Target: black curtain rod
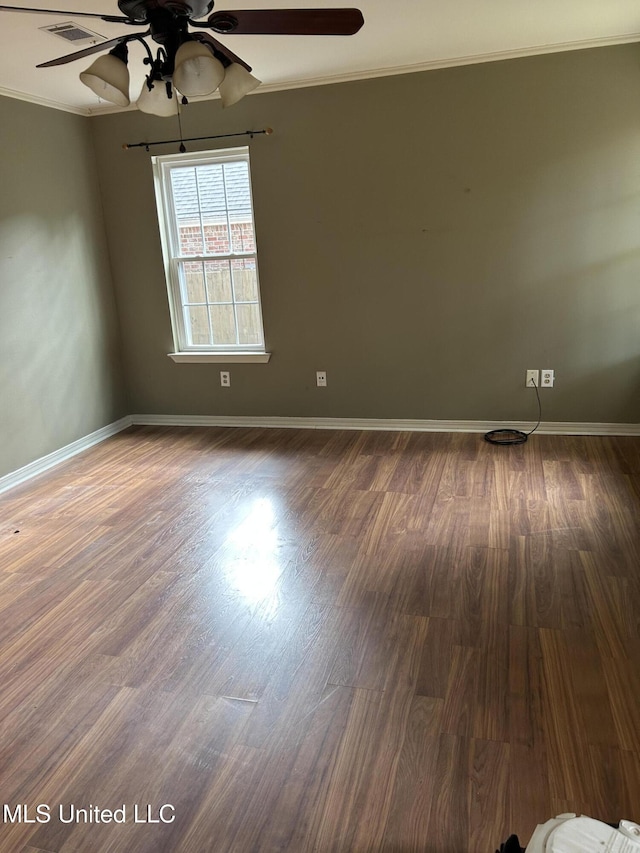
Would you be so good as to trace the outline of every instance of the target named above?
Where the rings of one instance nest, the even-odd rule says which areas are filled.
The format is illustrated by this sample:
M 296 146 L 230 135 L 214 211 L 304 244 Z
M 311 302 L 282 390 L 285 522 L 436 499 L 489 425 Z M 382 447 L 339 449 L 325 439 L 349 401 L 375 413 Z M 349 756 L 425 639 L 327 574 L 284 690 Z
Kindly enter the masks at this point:
M 261 130 L 250 130 L 242 132 L 189 138 L 185 139 L 176 139 L 150 142 L 126 143 L 122 146 L 125 151 L 134 148 L 143 147 L 148 151 L 152 146 L 180 143 L 182 147 L 185 142 L 200 141 L 215 139 L 243 136 L 248 136 L 252 137 L 260 134 L 270 135 L 274 132 L 272 128 L 266 128 Z

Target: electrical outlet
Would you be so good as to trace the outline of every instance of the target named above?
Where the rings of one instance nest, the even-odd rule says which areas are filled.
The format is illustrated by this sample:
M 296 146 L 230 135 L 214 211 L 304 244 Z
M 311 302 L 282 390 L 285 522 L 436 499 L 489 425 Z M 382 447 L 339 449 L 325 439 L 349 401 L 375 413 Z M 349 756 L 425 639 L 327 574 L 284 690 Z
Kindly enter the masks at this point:
M 526 370 L 526 387 L 539 387 L 539 370 Z
M 316 371 L 316 377 L 317 387 L 327 387 L 327 376 L 326 371 Z
M 220 371 L 220 383 L 222 387 L 230 387 L 230 371 Z
M 541 388 L 550 388 L 554 387 L 554 380 L 555 378 L 553 369 L 541 369 Z

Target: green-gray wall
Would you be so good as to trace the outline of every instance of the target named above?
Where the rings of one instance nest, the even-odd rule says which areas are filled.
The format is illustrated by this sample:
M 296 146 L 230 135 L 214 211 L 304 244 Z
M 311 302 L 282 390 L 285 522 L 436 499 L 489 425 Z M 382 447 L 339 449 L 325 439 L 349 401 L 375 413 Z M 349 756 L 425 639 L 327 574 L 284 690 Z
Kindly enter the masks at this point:
M 270 365 L 231 365 L 232 389 L 219 388 L 219 365 L 177 365 L 168 359 L 171 337 L 154 201 L 150 154 L 141 149 L 123 151 L 122 143 L 176 137 L 177 122 L 130 113 L 92 118 L 120 317 L 130 407 L 136 413 L 513 420 L 529 420 L 536 414 L 534 392 L 523 388 L 526 368 L 555 368 L 556 388 L 542 392 L 544 421 L 640 422 L 640 46 L 626 45 L 252 96 L 225 112 L 217 101 L 189 105 L 183 116 L 185 137 L 273 126 L 275 135 L 250 141 L 264 319 Z M 328 371 L 329 388 L 314 388 L 317 369 Z M 172 146 L 154 149 L 153 154 L 177 150 Z
M 11 472 L 96 430 L 126 414 L 119 337 L 89 119 L 0 96 L 0 434 L 0 475 Z
M 272 127 L 275 134 L 250 141 L 264 319 L 271 362 L 267 365 L 231 365 L 232 389 L 219 388 L 219 364 L 176 365 L 166 357 L 172 346 L 153 191 L 150 155 L 175 151 L 177 146 L 123 151 L 122 143 L 176 138 L 178 122 L 131 113 L 92 118 L 121 320 L 131 407 L 136 413 L 526 420 L 536 415 L 534 392 L 523 387 L 526 368 L 555 368 L 556 387 L 543 393 L 544 421 L 640 422 L 640 46 L 626 45 L 251 96 L 224 112 L 219 101 L 191 104 L 183 115 L 185 137 Z M 245 143 L 241 140 L 191 144 L 191 150 Z M 329 388 L 315 389 L 315 370 L 327 370 Z

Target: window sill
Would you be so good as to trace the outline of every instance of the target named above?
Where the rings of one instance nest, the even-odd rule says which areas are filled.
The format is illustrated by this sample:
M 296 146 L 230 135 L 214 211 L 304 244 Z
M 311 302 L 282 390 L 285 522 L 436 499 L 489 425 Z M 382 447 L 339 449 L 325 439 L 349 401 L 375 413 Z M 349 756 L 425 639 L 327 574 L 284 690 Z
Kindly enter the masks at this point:
M 271 357 L 271 353 L 253 352 L 174 352 L 167 355 L 176 363 L 268 363 Z

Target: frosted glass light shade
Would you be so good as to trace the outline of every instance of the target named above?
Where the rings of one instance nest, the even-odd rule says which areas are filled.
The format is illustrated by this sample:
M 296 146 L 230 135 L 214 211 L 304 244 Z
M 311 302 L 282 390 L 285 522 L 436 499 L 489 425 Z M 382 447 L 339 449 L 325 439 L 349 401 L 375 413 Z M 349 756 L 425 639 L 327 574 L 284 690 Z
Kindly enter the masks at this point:
M 100 57 L 85 71 L 80 74 L 80 80 L 101 98 L 119 106 L 128 106 L 130 102 L 129 97 L 129 72 L 126 63 L 109 53 Z
M 233 63 L 226 69 L 224 79 L 219 87 L 219 91 L 222 101 L 223 107 L 227 107 L 236 103 L 240 100 L 247 94 L 256 88 L 261 85 L 261 81 L 253 76 L 241 65 L 237 63 Z
M 187 41 L 181 45 L 176 54 L 175 61 L 175 69 L 173 75 L 173 83 L 180 92 L 187 97 L 194 97 L 207 95 L 213 93 L 221 83 L 225 75 L 224 67 L 220 61 L 214 57 L 210 50 L 202 43 L 195 41 Z
M 178 106 L 175 94 L 170 98 L 167 97 L 166 83 L 160 80 L 155 82 L 153 87 L 150 91 L 146 82 L 144 83 L 139 97 L 136 104 L 139 110 L 145 113 L 162 117 L 168 117 L 178 114 Z

